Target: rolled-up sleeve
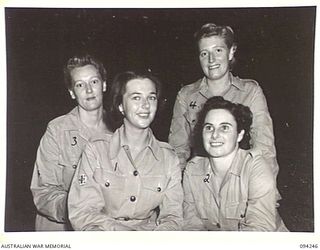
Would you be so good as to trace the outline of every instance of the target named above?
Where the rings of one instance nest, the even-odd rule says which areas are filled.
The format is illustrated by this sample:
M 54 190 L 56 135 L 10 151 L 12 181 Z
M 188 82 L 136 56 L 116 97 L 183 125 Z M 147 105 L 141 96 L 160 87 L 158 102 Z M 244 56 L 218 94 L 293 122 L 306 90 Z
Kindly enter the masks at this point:
M 171 123 L 169 136 L 168 140 L 170 145 L 174 148 L 179 158 L 180 166 L 182 170 L 185 168 L 187 160 L 190 156 L 191 152 L 190 147 L 190 143 L 191 127 L 186 117 L 187 109 L 187 105 L 182 91 L 179 91 L 174 106 L 172 119 Z
M 169 174 L 168 172 L 169 181 L 163 200 L 159 207 L 160 211 L 158 219 L 157 218 L 158 225 L 155 229 L 155 231 L 162 231 L 181 230 L 182 226 L 183 212 L 182 208 L 183 198 L 183 191 L 181 183 L 181 170 L 179 166 L 179 161 L 176 155 L 172 152 L 171 156 L 167 157 L 171 160 L 168 162 L 169 166 Z
M 58 164 L 59 154 L 59 146 L 57 140 L 57 133 L 49 125 L 41 140 L 38 150 L 30 188 L 32 192 L 35 206 L 39 212 L 47 217 L 48 219 L 62 223 L 66 221 L 66 206 L 67 190 L 65 190 L 64 184 L 62 178 L 63 167 Z

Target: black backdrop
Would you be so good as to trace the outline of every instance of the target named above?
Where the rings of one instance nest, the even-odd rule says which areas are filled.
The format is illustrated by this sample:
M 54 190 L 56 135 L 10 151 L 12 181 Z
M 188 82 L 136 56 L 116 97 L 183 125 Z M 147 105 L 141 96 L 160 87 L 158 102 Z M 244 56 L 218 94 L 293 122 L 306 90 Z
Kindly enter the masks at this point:
M 196 80 L 202 76 L 193 40 L 193 33 L 203 24 L 207 22 L 230 25 L 235 31 L 239 49 L 236 54 L 237 63 L 233 73 L 243 78 L 249 78 L 257 80 L 263 88 L 273 120 L 280 171 L 278 178 L 278 187 L 283 197 L 280 212 L 289 229 L 293 231 L 314 231 L 313 217 L 313 102 L 315 7 L 286 7 L 288 8 L 170 9 L 70 9 L 6 8 L 7 87 L 8 104 L 7 113 L 7 159 L 5 231 L 34 231 L 35 208 L 29 188 L 37 147 L 48 122 L 52 119 L 69 111 L 74 104 L 69 97 L 63 83 L 62 67 L 68 58 L 79 51 L 90 53 L 101 59 L 108 70 L 108 83 L 116 73 L 133 68 L 148 68 L 161 79 L 165 86 L 165 105 L 153 125 L 154 131 L 158 138 L 166 141 L 175 97 L 180 87 Z

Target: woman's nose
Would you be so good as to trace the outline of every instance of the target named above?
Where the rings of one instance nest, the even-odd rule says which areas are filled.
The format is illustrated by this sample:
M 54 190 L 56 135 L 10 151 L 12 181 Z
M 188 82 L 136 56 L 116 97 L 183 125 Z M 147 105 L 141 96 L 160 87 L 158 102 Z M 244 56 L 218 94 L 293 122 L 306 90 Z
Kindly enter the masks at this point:
M 149 108 L 150 106 L 150 104 L 148 100 L 146 100 L 148 99 L 144 100 L 143 105 L 144 108 Z
M 90 83 L 89 83 L 87 84 L 86 85 L 86 92 L 88 93 L 92 93 L 92 87 Z
M 211 134 L 211 138 L 216 139 L 218 136 L 218 130 L 216 129 L 214 129 Z
M 215 60 L 214 55 L 213 53 L 209 53 L 209 61 L 210 63 L 214 62 L 214 58 Z

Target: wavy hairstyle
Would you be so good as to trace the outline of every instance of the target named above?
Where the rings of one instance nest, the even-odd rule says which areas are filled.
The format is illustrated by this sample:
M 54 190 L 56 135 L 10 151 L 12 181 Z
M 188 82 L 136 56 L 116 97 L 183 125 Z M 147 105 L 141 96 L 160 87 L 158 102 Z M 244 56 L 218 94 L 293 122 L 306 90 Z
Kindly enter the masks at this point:
M 237 45 L 235 41 L 234 33 L 233 29 L 229 26 L 223 25 L 217 25 L 213 23 L 205 23 L 196 33 L 195 31 L 194 36 L 197 46 L 199 45 L 199 41 L 203 38 L 206 38 L 214 36 L 219 36 L 223 38 L 229 50 L 233 47 L 236 53 Z M 233 58 L 229 63 L 230 68 L 234 67 L 235 61 L 235 57 L 233 57 Z
M 244 134 L 243 138 L 239 143 L 239 147 L 246 150 L 251 148 L 250 142 L 251 138 L 250 134 L 250 130 L 252 123 L 252 113 L 250 110 L 250 108 L 241 104 L 231 102 L 226 100 L 220 96 L 214 96 L 207 100 L 202 109 L 198 114 L 198 121 L 193 132 L 193 144 L 194 154 L 200 156 L 208 156 L 208 154 L 204 148 L 202 134 L 204 122 L 207 115 L 209 111 L 217 109 L 223 109 L 229 111 L 235 119 L 237 126 L 237 130 L 239 134 L 244 129 Z
M 138 79 L 148 79 L 152 81 L 155 85 L 157 98 L 158 98 L 158 106 L 161 98 L 162 85 L 159 79 L 153 75 L 148 71 L 137 72 L 135 71 L 125 71 L 127 72 L 120 73 L 116 75 L 112 83 L 110 91 L 108 100 L 109 102 L 108 106 L 109 118 L 112 121 L 109 121 L 110 125 L 109 125 L 113 131 L 121 126 L 123 122 L 123 114 L 119 110 L 119 105 L 122 103 L 123 97 L 126 91 L 126 87 L 127 83 L 131 80 Z
M 71 71 L 76 68 L 82 67 L 88 65 L 93 65 L 98 71 L 101 77 L 102 81 L 106 81 L 107 77 L 107 72 L 105 68 L 101 62 L 90 55 L 86 54 L 87 55 L 77 55 L 70 58 L 67 62 L 64 68 L 64 78 L 66 86 L 69 90 L 72 90 L 73 86 L 73 84 L 71 76 Z

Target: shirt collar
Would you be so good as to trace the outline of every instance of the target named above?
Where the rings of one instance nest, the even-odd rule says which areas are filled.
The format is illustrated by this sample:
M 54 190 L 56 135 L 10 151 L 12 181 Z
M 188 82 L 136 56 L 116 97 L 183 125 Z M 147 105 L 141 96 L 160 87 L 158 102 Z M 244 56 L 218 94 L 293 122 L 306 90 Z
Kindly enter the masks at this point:
M 235 175 L 239 176 L 241 175 L 241 171 L 243 164 L 245 160 L 246 155 L 246 151 L 239 148 L 234 159 L 233 160 L 231 165 L 230 172 L 231 173 Z
M 241 81 L 240 81 L 239 77 L 234 77 L 231 72 L 229 73 L 230 77 L 229 78 L 231 82 L 231 85 L 235 87 L 241 91 L 242 91 L 246 90 L 243 88 L 245 87 L 243 82 Z
M 229 73 L 229 77 L 231 85 L 232 86 L 241 91 L 244 91 L 244 83 L 242 83 L 238 77 L 234 77 L 230 71 Z M 200 93 L 207 98 L 210 98 L 212 96 L 209 92 L 207 83 L 206 78 L 207 77 L 203 77 L 200 82 L 199 89 L 200 87 Z
M 110 157 L 111 159 L 115 159 L 118 155 L 121 149 L 122 148 L 124 148 L 128 147 L 128 143 L 124 135 L 124 126 L 123 124 L 120 128 L 115 131 L 112 137 L 110 145 Z M 151 151 L 156 160 L 160 160 L 160 152 L 161 150 L 159 145 L 150 128 L 148 128 L 149 141 L 146 147 L 147 148 Z
M 67 115 L 70 119 L 69 119 L 67 124 L 66 125 L 65 130 L 74 131 L 79 131 L 80 134 L 84 139 L 89 140 L 91 137 L 91 140 L 96 140 L 105 139 L 103 135 L 105 134 L 109 134 L 112 133 L 108 130 L 103 131 L 105 132 L 99 133 L 91 133 L 90 128 L 89 128 L 81 121 L 80 117 L 79 110 L 78 106 L 74 107 Z M 105 113 L 105 110 L 102 111 Z

